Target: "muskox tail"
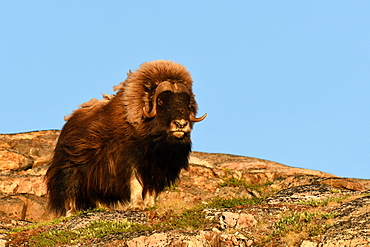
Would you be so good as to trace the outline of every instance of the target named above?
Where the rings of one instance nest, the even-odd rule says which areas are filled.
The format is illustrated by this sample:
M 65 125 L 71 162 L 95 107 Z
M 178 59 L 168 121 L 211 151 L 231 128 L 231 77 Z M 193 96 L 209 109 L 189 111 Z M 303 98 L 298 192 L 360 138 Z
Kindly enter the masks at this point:
M 77 167 L 59 167 L 52 163 L 46 174 L 46 181 L 48 196 L 48 209 L 50 213 L 54 213 L 58 216 L 66 215 L 70 211 L 77 211 L 84 210 L 96 207 L 96 204 L 88 198 L 88 196 L 83 191 L 84 178 L 87 178 L 81 174 L 83 171 Z
M 57 167 L 53 167 L 53 163 L 52 166 L 48 170 L 46 174 L 46 181 L 48 197 L 48 210 L 52 213 L 54 213 L 59 216 L 66 215 L 66 210 L 67 201 L 69 201 L 67 193 L 68 183 L 70 179 L 72 174 L 66 170 L 61 169 Z

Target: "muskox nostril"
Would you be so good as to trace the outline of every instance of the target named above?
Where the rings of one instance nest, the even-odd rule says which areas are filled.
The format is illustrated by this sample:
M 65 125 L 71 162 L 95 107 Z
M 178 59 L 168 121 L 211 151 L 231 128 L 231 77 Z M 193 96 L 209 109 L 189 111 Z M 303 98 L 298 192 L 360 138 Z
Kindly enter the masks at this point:
M 188 121 L 184 120 L 174 120 L 174 124 L 177 125 L 175 126 L 181 129 L 186 127 L 188 125 Z
M 175 121 L 175 125 L 179 128 L 182 128 L 182 124 L 178 121 Z

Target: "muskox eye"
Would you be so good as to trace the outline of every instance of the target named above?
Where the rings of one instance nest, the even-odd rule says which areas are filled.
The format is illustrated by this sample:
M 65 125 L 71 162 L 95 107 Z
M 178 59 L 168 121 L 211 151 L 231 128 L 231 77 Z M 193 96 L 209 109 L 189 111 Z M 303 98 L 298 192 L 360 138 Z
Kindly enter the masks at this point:
M 165 103 L 160 99 L 159 98 L 157 104 L 161 106 Z

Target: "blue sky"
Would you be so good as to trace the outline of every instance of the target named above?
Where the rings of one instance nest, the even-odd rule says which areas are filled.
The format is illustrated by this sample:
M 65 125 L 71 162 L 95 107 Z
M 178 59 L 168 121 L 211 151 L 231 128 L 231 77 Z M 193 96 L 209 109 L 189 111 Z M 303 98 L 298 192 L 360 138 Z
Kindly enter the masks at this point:
M 1 31 L 0 48 L 0 133 L 13 133 L 49 129 L 61 129 L 64 123 L 63 116 L 68 115 L 80 104 L 92 98 L 101 98 L 101 93 L 113 93 L 112 87 L 125 79 L 128 70 L 136 70 L 141 63 L 158 59 L 172 60 L 186 66 L 192 75 L 194 82 L 194 90 L 199 106 L 199 114 L 208 113 L 207 119 L 195 125 L 193 133 L 193 151 L 227 153 L 261 158 L 292 166 L 318 170 L 345 177 L 370 178 L 370 2 L 366 1 L 143 1 L 41 1 L 1 1 L 0 6 L 0 27 Z

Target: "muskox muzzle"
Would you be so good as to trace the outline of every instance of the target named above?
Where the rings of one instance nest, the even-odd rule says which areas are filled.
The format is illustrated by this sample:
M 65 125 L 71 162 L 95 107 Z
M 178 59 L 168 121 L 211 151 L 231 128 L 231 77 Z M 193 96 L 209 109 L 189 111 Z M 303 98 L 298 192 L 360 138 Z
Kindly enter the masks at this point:
M 185 135 L 191 131 L 191 127 L 190 126 L 189 121 L 188 121 L 184 119 L 178 119 L 171 121 L 169 132 L 173 134 L 172 135 L 179 139 L 183 138 Z

